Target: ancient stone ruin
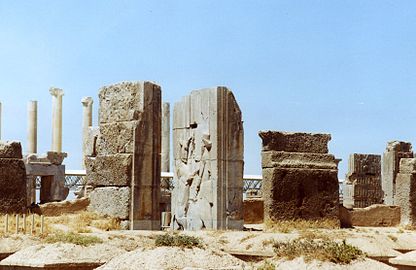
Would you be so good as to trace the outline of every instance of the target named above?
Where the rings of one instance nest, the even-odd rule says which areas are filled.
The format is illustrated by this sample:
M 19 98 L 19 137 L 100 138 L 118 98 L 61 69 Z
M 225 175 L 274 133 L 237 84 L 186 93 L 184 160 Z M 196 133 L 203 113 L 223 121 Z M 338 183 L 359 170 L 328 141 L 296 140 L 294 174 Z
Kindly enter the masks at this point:
M 64 186 L 65 180 L 65 165 L 62 164 L 67 155 L 66 153 L 50 152 L 43 156 L 42 155 L 30 154 L 26 157 L 25 162 L 27 178 L 28 202 L 28 206 L 36 202 L 36 184 L 35 186 L 36 177 L 40 177 L 41 181 L 40 194 L 40 203 L 56 202 L 64 200 L 67 198 L 69 192 L 68 188 Z
M 263 143 L 262 158 L 264 213 L 265 221 L 270 220 L 274 221 L 300 219 L 329 219 L 338 220 L 339 202 L 339 193 L 337 161 L 334 156 L 328 153 L 328 143 L 332 137 L 328 134 L 292 133 L 273 131 L 263 131 L 259 133 Z
M 396 177 L 399 170 L 400 160 L 403 158 L 413 158 L 412 145 L 408 142 L 396 141 L 392 141 L 387 144 L 386 150 L 383 155 L 382 176 L 382 187 L 384 194 L 384 204 L 389 205 L 395 205 L 395 201 L 394 199 L 396 192 Z
M 0 213 L 24 213 L 27 206 L 26 172 L 25 165 L 22 156 L 22 148 L 19 142 L 11 141 L 13 142 L 0 142 Z
M 401 225 L 416 225 L 416 158 L 402 158 L 400 161 L 399 172 L 396 178 L 396 191 L 394 199 L 395 205 L 400 206 L 401 210 Z
M 243 198 L 243 126 L 241 112 L 232 92 L 223 86 L 195 91 L 174 105 L 173 128 L 174 174 L 172 197 L 172 225 L 173 229 L 197 230 L 205 228 L 210 229 L 243 229 L 243 214 L 242 210 Z
M 140 229 L 160 229 L 160 212 L 159 207 L 161 166 L 160 162 L 161 144 L 161 87 L 151 82 L 144 81 L 142 82 L 125 82 L 101 88 L 99 94 L 100 107 L 99 112 L 99 130 L 90 128 L 91 139 L 84 149 L 87 154 L 86 165 L 88 184 L 95 188 L 90 195 L 90 210 L 121 219 L 123 228 Z
M 359 154 L 355 153 L 350 155 L 349 160 L 349 171 L 346 176 L 344 183 L 343 205 L 348 209 L 357 208 L 364 208 L 374 204 L 381 204 L 383 200 L 383 194 L 381 186 L 381 155 L 363 154 Z

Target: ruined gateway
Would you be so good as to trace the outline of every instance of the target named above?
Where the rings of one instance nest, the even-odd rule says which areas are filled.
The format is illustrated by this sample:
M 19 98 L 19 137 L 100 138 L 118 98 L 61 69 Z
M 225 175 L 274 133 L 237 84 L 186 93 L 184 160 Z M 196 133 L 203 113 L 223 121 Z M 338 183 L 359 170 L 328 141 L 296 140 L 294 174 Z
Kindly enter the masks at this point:
M 232 92 L 223 86 L 195 91 L 183 98 L 181 102 L 176 103 L 174 107 L 173 131 L 174 175 L 172 197 L 172 222 L 171 226 L 175 229 L 193 230 L 208 229 L 243 229 L 243 214 L 242 209 L 243 197 L 243 128 L 241 112 Z
M 155 230 L 160 228 L 160 213 L 159 206 L 161 165 L 160 167 L 161 139 L 161 87 L 151 82 L 143 81 L 139 82 L 125 82 L 104 87 L 100 89 L 99 129 L 91 129 L 90 142 L 86 144 L 85 151 L 87 151 L 86 165 L 88 184 L 94 188 L 90 195 L 90 210 L 122 219 L 122 228 Z

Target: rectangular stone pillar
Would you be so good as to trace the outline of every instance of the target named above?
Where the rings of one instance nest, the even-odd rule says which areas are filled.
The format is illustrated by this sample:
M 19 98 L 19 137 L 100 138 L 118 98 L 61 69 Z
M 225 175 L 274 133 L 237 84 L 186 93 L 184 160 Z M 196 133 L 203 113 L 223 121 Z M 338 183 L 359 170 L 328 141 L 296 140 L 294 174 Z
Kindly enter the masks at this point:
M 160 163 L 161 143 L 161 88 L 157 84 L 146 82 L 125 82 L 100 88 L 99 97 L 100 102 L 99 117 L 99 132 L 95 141 L 96 145 L 87 147 L 95 150 L 94 157 L 87 157 L 86 162 L 88 184 L 95 187 L 90 196 L 90 210 L 116 217 L 123 219 L 123 226 L 128 226 L 132 229 L 155 230 L 160 229 L 160 183 L 161 167 Z M 124 214 L 120 216 L 120 207 Z M 112 201 L 115 205 L 108 203 Z
M 346 176 L 344 184 L 344 191 L 349 191 L 344 192 L 343 205 L 347 208 L 364 208 L 374 204 L 381 204 L 383 200 L 383 194 L 381 186 L 381 155 L 363 154 L 359 154 L 355 153 L 350 155 L 349 160 L 349 171 Z M 347 190 L 349 186 L 353 190 Z
M 395 205 L 400 206 L 401 210 L 401 225 L 409 225 L 416 226 L 416 158 L 403 158 L 400 160 L 399 171 L 396 178 L 396 192 L 394 200 L 395 200 Z
M 382 189 L 384 193 L 384 204 L 389 205 L 395 205 L 394 198 L 396 192 L 396 177 L 399 170 L 400 158 L 413 158 L 412 146 L 410 142 L 392 141 L 387 144 L 386 150 L 383 155 L 382 172 Z
M 22 148 L 20 142 L 16 142 L 0 142 L 0 213 L 25 213 L 27 205 L 27 197 L 26 174 L 25 165 L 22 159 Z
M 162 104 L 162 143 L 161 164 L 161 168 L 162 172 L 170 172 L 170 104 L 166 102 Z
M 172 192 L 172 225 L 174 229 L 197 230 L 205 228 L 210 229 L 243 229 L 243 223 L 243 156 L 244 152 L 243 143 L 243 125 L 241 112 L 232 92 L 224 87 L 211 88 L 193 91 L 174 106 L 173 135 L 173 146 L 175 167 L 174 172 L 174 188 Z
M 301 219 L 311 220 L 326 219 L 338 220 L 339 208 L 339 191 L 337 161 L 333 155 L 328 154 L 328 143 L 332 137 L 328 134 L 293 133 L 273 131 L 263 131 L 258 134 L 262 137 L 263 146 L 262 155 L 263 191 L 265 219 L 270 221 Z

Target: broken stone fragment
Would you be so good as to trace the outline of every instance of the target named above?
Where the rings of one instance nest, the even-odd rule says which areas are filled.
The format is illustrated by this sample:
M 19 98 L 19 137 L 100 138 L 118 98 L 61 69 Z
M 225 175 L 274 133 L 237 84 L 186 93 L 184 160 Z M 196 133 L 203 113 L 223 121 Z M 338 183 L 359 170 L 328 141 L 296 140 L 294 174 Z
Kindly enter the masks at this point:
M 22 159 L 22 150 L 21 143 L 17 141 L 11 141 L 3 142 L 5 141 L 0 141 L 0 158 L 13 158 Z

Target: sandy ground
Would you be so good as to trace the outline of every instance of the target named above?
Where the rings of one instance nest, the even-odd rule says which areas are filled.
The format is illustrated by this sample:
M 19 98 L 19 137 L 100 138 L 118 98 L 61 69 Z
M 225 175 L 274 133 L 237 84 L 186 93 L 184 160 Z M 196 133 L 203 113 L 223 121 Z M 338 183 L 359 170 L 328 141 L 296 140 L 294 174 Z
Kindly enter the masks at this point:
M 102 239 L 104 243 L 86 247 L 60 243 L 52 244 L 46 244 L 40 239 L 35 237 L 22 235 L 13 235 L 0 238 L 0 253 L 16 253 L 3 260 L 0 264 L 7 265 L 19 264 L 28 265 L 38 265 L 42 263 L 98 263 L 103 264 L 100 269 L 256 269 L 263 265 L 266 259 L 278 269 L 362 269 L 370 270 L 375 269 L 396 269 L 371 259 L 375 258 L 388 260 L 408 251 L 416 250 L 416 232 L 404 230 L 397 228 L 359 228 L 357 229 L 322 230 L 315 229 L 286 233 L 254 231 L 214 231 L 186 232 L 185 234 L 199 237 L 204 241 L 205 249 L 184 249 L 168 247 L 155 247 L 154 240 L 158 234 L 162 234 L 165 232 L 137 231 L 120 231 L 104 232 L 96 230 L 88 234 L 96 236 Z M 356 246 L 368 254 L 369 258 L 355 261 L 348 265 L 336 265 L 332 263 L 314 261 L 306 263 L 302 258 L 289 261 L 273 257 L 272 241 L 288 241 L 301 237 L 323 238 L 339 241 L 346 240 L 346 242 Z M 254 260 L 247 255 L 261 255 L 260 260 Z M 235 257 L 229 254 L 246 254 L 246 256 Z

